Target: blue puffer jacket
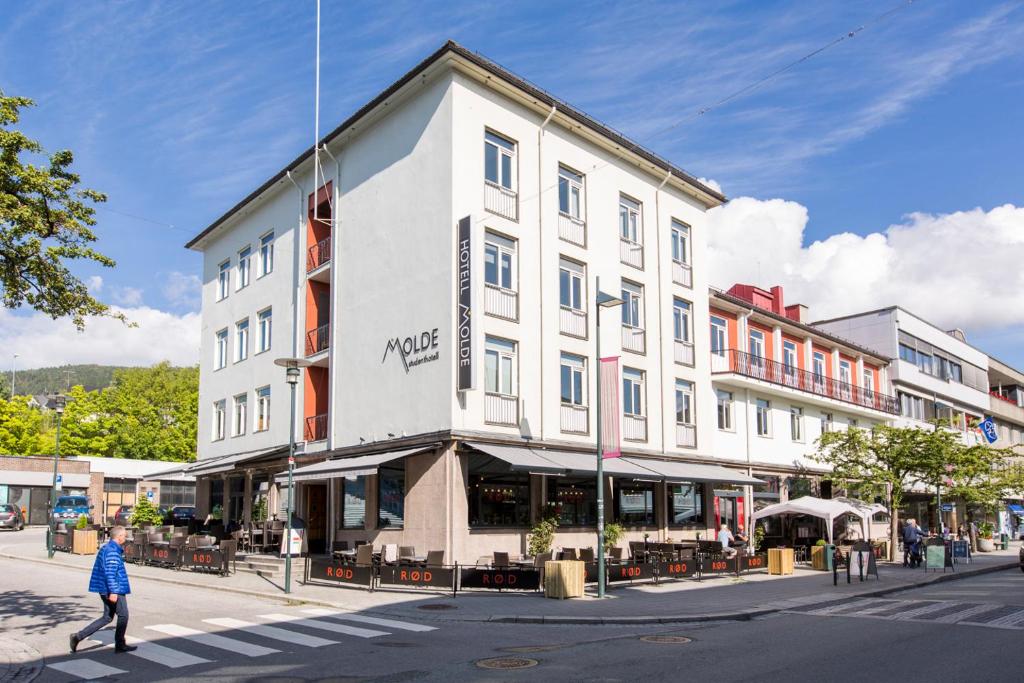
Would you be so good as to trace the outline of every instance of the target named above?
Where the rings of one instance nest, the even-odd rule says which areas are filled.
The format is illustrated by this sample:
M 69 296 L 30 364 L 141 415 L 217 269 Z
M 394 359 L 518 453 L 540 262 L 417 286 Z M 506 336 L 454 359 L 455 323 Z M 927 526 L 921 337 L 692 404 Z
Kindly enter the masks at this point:
M 101 547 L 97 554 L 91 576 L 88 590 L 95 593 L 125 595 L 130 594 L 131 590 L 125 566 L 122 547 L 112 540 Z

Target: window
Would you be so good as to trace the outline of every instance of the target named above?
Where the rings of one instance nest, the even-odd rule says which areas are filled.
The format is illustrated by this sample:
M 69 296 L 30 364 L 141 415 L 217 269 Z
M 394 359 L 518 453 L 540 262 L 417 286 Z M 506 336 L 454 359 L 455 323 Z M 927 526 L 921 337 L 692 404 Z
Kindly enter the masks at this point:
M 160 496 L 159 501 L 161 506 L 168 508 L 176 506 L 195 506 L 195 485 L 191 483 L 175 483 L 163 482 L 160 487 Z
M 219 266 L 217 292 L 217 300 L 223 300 L 228 296 L 230 279 L 230 260 L 222 262 Z
M 820 430 L 822 434 L 833 431 L 833 417 L 832 413 L 822 413 L 820 417 Z
M 238 270 L 236 287 L 239 291 L 249 285 L 250 281 L 251 251 L 251 247 L 246 247 L 239 252 L 237 270 Z
M 688 483 L 686 484 L 676 484 L 668 486 L 669 496 L 669 513 L 668 517 L 669 525 L 673 527 L 688 527 L 692 526 L 704 527 L 703 483 Z
M 963 373 L 962 366 L 956 362 L 949 361 L 948 378 L 949 379 L 958 383 L 963 383 Z
M 225 413 L 226 407 L 226 401 L 223 399 L 213 403 L 212 440 L 217 441 L 225 438 L 225 423 L 226 417 Z
M 803 441 L 803 409 L 799 407 L 793 406 L 790 409 L 790 417 L 791 437 L 793 441 L 799 442 Z
M 584 288 L 585 275 L 583 266 L 572 261 L 562 258 L 559 264 L 560 306 L 579 311 L 584 310 L 584 303 L 585 299 Z
M 270 385 L 255 389 L 256 401 L 256 414 L 254 427 L 254 431 L 259 432 L 269 430 L 270 420 L 270 412 L 271 390 Z
M 259 278 L 273 271 L 273 231 L 265 233 L 259 240 Z
M 236 323 L 236 337 L 235 362 L 239 362 L 245 360 L 248 356 L 249 322 L 248 318 Z
M 682 264 L 689 264 L 689 243 L 690 227 L 674 219 L 673 219 L 671 225 L 671 233 L 670 237 L 671 245 L 672 260 L 677 263 Z
M 656 523 L 654 504 L 654 495 L 655 487 L 653 483 L 624 482 L 623 486 L 618 487 L 617 495 L 615 499 L 617 509 L 616 514 L 617 522 L 626 526 L 650 526 Z
M 257 313 L 258 319 L 258 336 L 257 353 L 261 353 L 271 349 L 272 341 L 272 309 L 268 308 Z
M 581 210 L 583 193 L 583 176 L 560 165 L 559 170 L 559 211 L 573 218 L 582 220 Z
M 918 367 L 920 371 L 930 375 L 934 374 L 933 361 L 933 357 L 928 354 L 917 352 Z
M 227 357 L 228 331 L 226 327 L 216 333 L 215 348 L 215 354 L 214 369 L 217 370 L 224 368 L 227 363 Z
M 771 437 L 771 409 L 769 401 L 762 399 L 756 399 L 756 423 L 757 435 L 767 437 Z
M 514 282 L 514 261 L 516 250 L 516 241 L 488 232 L 485 235 L 485 282 L 495 286 L 510 290 L 515 289 Z
M 901 416 L 922 420 L 925 419 L 924 410 L 924 402 L 922 398 L 902 392 L 898 392 L 898 397 L 900 402 Z
M 620 233 L 621 238 L 637 244 L 642 244 L 642 231 L 640 221 L 640 204 L 634 200 L 620 194 L 619 211 Z
M 637 328 L 643 328 L 643 304 L 642 302 L 643 290 L 642 286 L 624 281 L 622 283 L 622 298 L 624 303 L 621 307 L 622 311 L 622 323 L 627 326 Z
M 721 390 L 716 390 L 717 402 L 717 423 L 720 430 L 732 431 L 733 427 L 732 410 L 733 412 L 733 393 Z
M 341 478 L 342 495 L 341 526 L 344 529 L 365 529 L 366 497 L 366 476 L 357 476 L 352 478 Z
M 710 321 L 711 349 L 712 354 L 720 356 L 724 356 L 727 348 L 727 320 L 716 316 L 711 316 Z
M 901 343 L 899 346 L 899 358 L 912 364 L 917 365 L 917 353 L 915 349 L 910 346 Z
M 562 353 L 560 369 L 561 375 L 561 403 L 581 406 L 586 404 L 585 372 L 585 358 L 574 354 Z
M 749 333 L 749 355 L 754 359 L 764 359 L 764 335 L 763 331 L 751 329 Z
M 787 374 L 792 374 L 797 370 L 798 366 L 797 352 L 795 343 L 787 340 L 783 342 L 783 363 Z
M 485 388 L 486 392 L 512 396 L 516 396 L 516 342 L 488 336 L 485 340 L 485 369 L 486 379 Z
M 688 302 L 678 298 L 673 298 L 673 334 L 676 341 L 689 343 L 690 339 L 690 326 L 692 305 Z
M 623 395 L 624 401 L 623 406 L 624 414 L 628 415 L 641 416 L 643 415 L 644 372 L 630 368 L 623 368 Z
M 557 517 L 560 526 L 590 526 L 596 524 L 596 483 L 592 477 L 576 478 L 559 477 L 548 479 L 548 509 Z
M 510 190 L 515 190 L 514 163 L 516 148 L 515 143 L 491 132 L 485 132 L 485 180 Z
M 869 394 L 874 392 L 874 376 L 872 370 L 868 369 L 865 369 L 863 375 L 863 386 L 866 392 L 870 393 Z
M 848 423 L 848 428 L 851 429 L 855 429 L 859 427 L 859 421 L 855 418 L 849 418 Z
M 693 390 L 694 386 L 692 382 L 677 379 L 675 383 L 676 421 L 679 424 L 683 424 L 690 425 L 694 424 L 693 415 L 693 409 L 694 401 Z
M 852 383 L 851 380 L 852 375 L 851 370 L 851 366 L 850 361 L 840 360 L 839 367 L 839 378 L 841 382 L 848 385 Z
M 530 507 L 530 474 L 523 472 L 511 472 L 502 467 L 500 471 L 495 471 L 498 462 L 486 456 L 474 453 L 469 460 L 467 495 L 469 522 L 470 527 L 529 527 Z
M 815 351 L 813 354 L 813 373 L 816 380 L 820 382 L 823 381 L 826 375 L 825 370 L 825 356 L 823 352 Z
M 380 528 L 404 529 L 404 487 L 405 479 L 404 460 L 399 460 L 399 466 L 381 466 L 378 470 L 378 524 Z
M 247 394 L 241 394 L 233 397 L 233 418 L 232 435 L 237 436 L 244 435 L 246 430 L 247 400 Z

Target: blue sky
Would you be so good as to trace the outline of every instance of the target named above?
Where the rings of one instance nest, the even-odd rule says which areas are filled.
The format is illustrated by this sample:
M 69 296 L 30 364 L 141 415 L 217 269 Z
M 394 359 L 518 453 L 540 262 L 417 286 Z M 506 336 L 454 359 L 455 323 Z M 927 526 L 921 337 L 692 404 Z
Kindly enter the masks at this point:
M 1001 205 L 1023 206 L 1024 34 L 1024 4 L 919 0 L 720 109 L 698 116 L 695 112 L 901 4 L 896 0 L 827 2 L 504 3 L 340 2 L 323 1 L 321 127 L 329 129 L 451 37 L 602 120 L 701 177 L 714 179 L 730 197 L 756 197 L 744 226 L 773 236 L 766 248 L 785 242 L 790 249 L 769 265 L 719 243 L 724 278 L 774 278 L 827 314 L 850 311 L 852 306 L 898 302 L 877 300 L 921 281 L 911 258 L 884 259 L 895 271 L 875 273 L 875 285 L 835 276 L 825 299 L 804 260 L 845 249 L 850 255 L 885 244 L 898 257 L 940 233 L 953 254 L 984 265 L 990 232 L 1002 230 L 1003 279 L 1024 292 L 1017 265 L 1024 256 L 1024 219 L 1019 212 L 989 213 Z M 181 321 L 194 326 L 200 257 L 181 248 L 185 241 L 312 143 L 314 2 L 58 2 L 7 0 L 0 30 L 0 89 L 36 99 L 38 106 L 24 115 L 22 128 L 50 149 L 71 148 L 85 183 L 110 195 L 99 213 L 100 249 L 119 261 L 116 270 L 88 270 L 102 299 L 145 312 L 138 317 L 168 331 Z M 1005 310 L 981 313 L 995 267 L 979 268 L 954 298 L 923 290 L 907 305 L 946 326 L 961 324 L 974 342 L 1017 366 L 1024 366 L 1024 304 L 1009 288 L 995 297 L 999 304 L 1020 309 L 1004 320 Z M 866 290 L 844 307 L 835 303 L 858 285 Z M 831 273 L 851 272 L 828 259 L 818 265 Z M 39 320 L 35 334 L 65 328 Z M 141 347 L 138 362 L 153 360 Z

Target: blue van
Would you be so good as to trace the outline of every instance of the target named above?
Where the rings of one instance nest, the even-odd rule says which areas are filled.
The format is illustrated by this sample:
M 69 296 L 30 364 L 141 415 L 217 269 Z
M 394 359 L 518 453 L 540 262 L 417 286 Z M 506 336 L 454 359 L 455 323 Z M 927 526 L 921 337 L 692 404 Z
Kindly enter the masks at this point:
M 92 506 L 89 501 L 89 497 L 82 495 L 62 495 L 57 498 L 53 514 L 55 525 L 62 522 L 72 524 L 76 523 L 80 515 L 86 515 L 90 523 L 92 523 Z

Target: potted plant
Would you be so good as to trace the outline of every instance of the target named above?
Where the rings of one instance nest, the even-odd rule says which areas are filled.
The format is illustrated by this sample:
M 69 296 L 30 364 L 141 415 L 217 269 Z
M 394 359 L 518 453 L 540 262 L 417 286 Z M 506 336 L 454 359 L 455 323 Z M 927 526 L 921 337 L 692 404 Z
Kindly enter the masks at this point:
M 619 523 L 610 523 L 605 525 L 604 530 L 605 547 L 604 550 L 607 554 L 609 550 L 617 545 L 625 534 L 625 529 Z
M 95 530 L 89 528 L 89 524 L 87 515 L 81 514 L 78 519 L 73 532 L 72 541 L 72 551 L 76 554 L 92 554 L 96 553 L 98 544 L 98 536 Z
M 819 539 L 811 549 L 812 568 L 818 570 L 832 570 L 832 559 L 835 546 L 829 544 L 823 539 Z
M 764 542 L 765 532 L 764 525 L 758 524 L 755 527 L 753 536 L 754 550 L 755 553 L 761 551 Z
M 990 522 L 986 521 L 978 525 L 978 550 L 984 552 L 991 552 L 995 550 L 994 535 L 994 525 Z
M 162 524 L 163 518 L 158 508 L 151 503 L 147 498 L 143 497 L 138 500 L 133 510 L 129 521 L 133 527 L 154 526 L 158 526 Z
M 528 537 L 528 554 L 535 557 L 539 555 L 551 552 L 558 523 L 557 518 L 550 516 L 542 519 L 532 527 Z

